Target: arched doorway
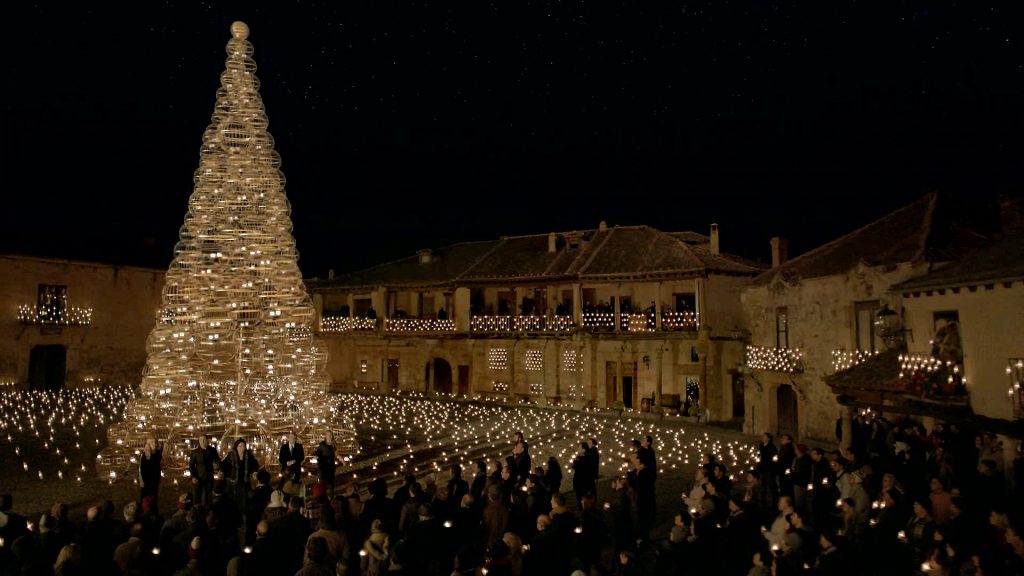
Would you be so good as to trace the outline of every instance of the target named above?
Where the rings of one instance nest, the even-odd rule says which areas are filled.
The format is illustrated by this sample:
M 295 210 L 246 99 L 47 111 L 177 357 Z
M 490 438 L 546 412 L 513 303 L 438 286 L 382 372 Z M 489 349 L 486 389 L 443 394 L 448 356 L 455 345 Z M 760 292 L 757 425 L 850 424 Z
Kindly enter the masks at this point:
M 794 439 L 798 438 L 798 423 L 797 400 L 796 393 L 792 386 L 788 385 L 780 385 L 777 390 L 777 435 L 790 434 Z
M 57 345 L 39 345 L 32 348 L 30 353 L 29 372 L 29 386 L 30 390 L 48 391 L 64 389 L 66 373 L 67 351 L 64 345 Z
M 430 374 L 431 370 L 431 362 L 433 363 L 433 376 L 431 390 L 438 393 L 451 394 L 453 381 L 452 378 L 452 369 L 450 364 L 442 358 L 435 358 L 427 364 L 427 373 Z

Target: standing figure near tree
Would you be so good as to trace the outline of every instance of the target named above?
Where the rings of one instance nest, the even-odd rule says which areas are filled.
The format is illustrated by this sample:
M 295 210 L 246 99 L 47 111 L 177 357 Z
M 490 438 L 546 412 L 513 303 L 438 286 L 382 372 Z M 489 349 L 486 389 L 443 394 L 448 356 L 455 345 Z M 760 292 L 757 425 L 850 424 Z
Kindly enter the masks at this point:
M 336 465 L 336 449 L 334 443 L 334 435 L 332 431 L 328 430 L 325 434 L 325 438 L 319 444 L 315 453 L 317 460 L 319 482 L 325 485 L 327 496 L 332 497 L 334 493 Z
M 219 467 L 220 458 L 216 448 L 209 444 L 208 437 L 204 434 L 198 437 L 198 446 L 191 451 L 189 461 L 189 471 L 193 487 L 193 504 L 209 505 L 212 497 L 213 481 L 215 466 Z
M 299 442 L 295 433 L 292 430 L 288 435 L 286 441 L 282 443 L 279 453 L 279 462 L 281 469 L 282 481 L 286 481 L 299 482 L 301 474 L 301 465 L 304 459 L 304 454 L 303 445 Z
M 259 519 L 250 513 L 250 501 L 252 497 L 253 489 L 251 478 L 259 469 L 259 463 L 247 446 L 246 439 L 238 438 L 235 442 L 232 450 L 221 463 L 221 469 L 227 482 L 228 496 L 235 505 L 237 517 L 241 519 L 246 529 L 246 540 L 250 534 L 250 527 L 255 534 L 255 524 Z
M 155 438 L 148 437 L 142 450 L 140 455 L 139 468 L 140 500 L 148 496 L 158 497 L 158 492 L 161 475 L 161 471 L 162 449 L 158 447 Z

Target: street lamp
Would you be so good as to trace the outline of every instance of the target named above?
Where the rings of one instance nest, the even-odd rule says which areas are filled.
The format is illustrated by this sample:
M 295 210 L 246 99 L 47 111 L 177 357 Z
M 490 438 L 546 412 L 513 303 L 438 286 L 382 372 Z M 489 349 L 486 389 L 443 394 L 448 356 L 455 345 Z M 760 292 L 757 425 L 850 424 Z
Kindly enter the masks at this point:
M 885 305 L 875 314 L 875 320 L 876 332 L 888 348 L 900 348 L 904 343 L 904 333 L 903 322 L 900 314 Z

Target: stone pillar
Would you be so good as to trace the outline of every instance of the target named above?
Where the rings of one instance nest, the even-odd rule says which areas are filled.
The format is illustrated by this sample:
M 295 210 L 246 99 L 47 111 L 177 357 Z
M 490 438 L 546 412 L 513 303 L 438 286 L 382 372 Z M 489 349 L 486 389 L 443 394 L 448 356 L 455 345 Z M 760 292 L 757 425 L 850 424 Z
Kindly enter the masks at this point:
M 658 349 L 655 358 L 656 372 L 656 378 L 655 397 L 654 401 L 658 411 L 661 411 L 663 388 L 664 370 L 663 361 L 665 342 L 660 342 L 658 345 Z
M 615 304 L 613 310 L 613 329 L 616 333 L 620 332 L 621 324 L 620 317 L 621 319 L 621 284 L 616 284 L 615 297 Z M 621 368 L 620 370 L 620 377 L 621 375 Z
M 658 281 L 656 290 L 655 307 L 655 322 L 654 326 L 656 331 L 662 331 L 662 291 L 663 283 Z
M 852 439 L 853 429 L 852 425 L 853 417 L 853 409 L 850 407 L 841 407 L 841 436 L 842 436 L 839 447 L 841 451 L 850 447 L 852 443 Z

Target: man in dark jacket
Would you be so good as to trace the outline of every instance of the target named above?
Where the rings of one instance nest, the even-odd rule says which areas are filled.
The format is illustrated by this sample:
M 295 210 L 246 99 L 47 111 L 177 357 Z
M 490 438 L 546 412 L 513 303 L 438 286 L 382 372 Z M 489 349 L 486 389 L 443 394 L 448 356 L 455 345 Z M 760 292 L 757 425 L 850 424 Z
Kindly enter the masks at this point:
M 281 470 L 282 479 L 286 481 L 299 482 L 301 477 L 301 466 L 304 459 L 304 454 L 303 445 L 299 442 L 295 433 L 292 430 L 288 435 L 286 441 L 282 443 L 279 453 L 279 462 Z
M 315 454 L 317 459 L 318 475 L 319 481 L 325 485 L 327 497 L 333 497 L 335 485 L 336 461 L 336 449 L 334 443 L 334 433 L 329 430 L 325 433 L 325 438 L 318 444 Z
M 199 436 L 197 446 L 190 452 L 189 463 L 189 471 L 193 489 L 193 504 L 198 504 L 208 506 L 212 495 L 213 479 L 216 464 L 219 469 L 220 458 L 216 448 L 209 444 L 208 438 L 205 434 Z

